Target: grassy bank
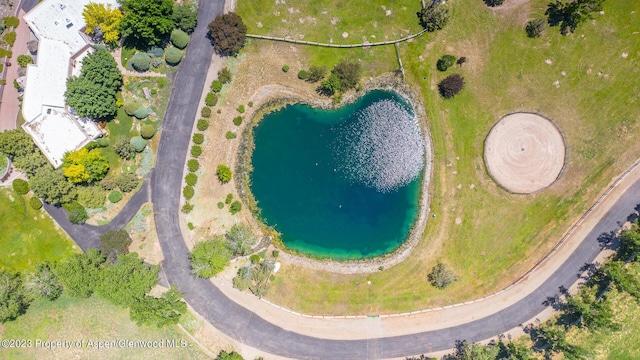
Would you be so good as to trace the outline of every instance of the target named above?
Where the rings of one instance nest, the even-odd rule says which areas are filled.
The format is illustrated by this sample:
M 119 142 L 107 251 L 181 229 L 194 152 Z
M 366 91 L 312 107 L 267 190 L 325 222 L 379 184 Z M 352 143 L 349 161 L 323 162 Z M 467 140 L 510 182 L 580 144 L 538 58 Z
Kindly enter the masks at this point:
M 400 45 L 401 56 L 407 72 L 407 81 L 421 96 L 427 110 L 434 148 L 434 166 L 431 189 L 431 212 L 437 215 L 428 221 L 423 240 L 409 259 L 394 268 L 370 275 L 344 276 L 285 265 L 278 274 L 268 298 L 280 304 L 305 313 L 338 314 L 368 314 L 404 311 L 464 301 L 504 287 L 527 270 L 553 246 L 614 177 L 632 164 L 640 149 L 633 135 L 637 130 L 640 113 L 640 81 L 629 81 L 639 78 L 638 57 L 640 46 L 634 33 L 640 31 L 640 4 L 622 1 L 605 2 L 604 15 L 596 14 L 595 20 L 583 24 L 572 36 L 561 36 L 557 28 L 551 28 L 539 39 L 528 39 L 524 31 L 526 20 L 544 14 L 547 1 L 531 1 L 492 10 L 479 1 L 461 0 L 450 3 L 451 21 L 444 30 Z M 498 187 L 486 173 L 483 158 L 483 141 L 490 128 L 502 115 L 518 110 L 537 110 L 554 119 L 566 134 L 568 145 L 568 164 L 562 178 L 548 189 L 533 195 L 512 195 Z M 301 67 L 319 63 L 331 65 L 344 56 L 360 59 L 368 77 L 397 68 L 393 47 L 365 50 L 325 49 L 287 45 L 281 47 L 283 53 L 294 53 Z M 241 1 L 237 11 L 247 19 L 250 30 L 263 34 L 276 34 L 289 28 L 291 21 L 281 22 L 283 16 L 273 18 L 243 10 L 248 4 Z M 450 264 L 461 279 L 446 291 L 435 290 L 427 284 L 426 276 L 437 260 Z M 437 94 L 437 82 L 455 71 L 465 77 L 466 88 L 452 100 L 444 100 Z M 445 54 L 467 57 L 467 62 L 443 73 L 436 70 L 436 60 Z M 358 7 L 351 17 L 365 18 L 377 7 Z M 247 50 L 246 57 L 258 56 L 254 47 L 273 45 L 255 41 Z M 270 5 L 261 14 L 273 14 L 279 5 Z M 263 32 L 251 26 L 262 18 Z M 344 22 L 357 28 L 358 20 Z M 383 56 L 371 56 L 366 51 L 374 51 Z M 414 6 L 413 2 L 405 1 L 404 7 Z
M 44 261 L 56 261 L 61 260 L 79 250 L 75 244 L 63 231 L 58 228 L 44 210 L 33 210 L 28 202 L 30 195 L 21 196 L 11 189 L 0 188 L 0 229 L 2 229 L 0 239 L 0 269 L 21 272 L 34 270 L 37 265 Z

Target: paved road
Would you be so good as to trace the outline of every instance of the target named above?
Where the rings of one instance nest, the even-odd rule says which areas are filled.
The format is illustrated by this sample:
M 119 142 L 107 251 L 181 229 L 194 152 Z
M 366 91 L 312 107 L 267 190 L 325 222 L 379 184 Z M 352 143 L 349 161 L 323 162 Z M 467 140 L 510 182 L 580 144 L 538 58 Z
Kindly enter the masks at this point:
M 474 341 L 485 339 L 507 331 L 534 317 L 546 308 L 546 299 L 560 294 L 560 289 L 568 288 L 575 282 L 582 267 L 592 261 L 600 251 L 598 236 L 616 229 L 634 210 L 640 194 L 640 181 L 636 182 L 612 208 L 564 264 L 540 287 L 519 302 L 490 316 L 458 326 L 445 329 L 400 336 L 360 340 L 328 340 L 303 335 L 282 329 L 232 301 L 209 281 L 192 277 L 189 272 L 188 250 L 183 240 L 179 225 L 179 209 L 182 175 L 192 127 L 198 110 L 198 104 L 213 50 L 206 36 L 206 24 L 224 9 L 222 0 L 200 2 L 199 22 L 180 70 L 176 73 L 170 100 L 163 124 L 163 130 L 154 173 L 150 178 L 151 192 L 158 235 L 165 259 L 162 266 L 169 283 L 177 285 L 186 295 L 186 299 L 192 307 L 218 329 L 240 342 L 272 354 L 299 359 L 374 359 L 399 357 L 448 349 L 459 339 Z M 74 226 L 68 223 L 63 213 L 51 207 L 46 208 L 83 249 L 97 246 L 97 236 L 108 228 L 116 228 L 130 219 L 148 196 L 148 187 L 144 186 L 113 223 L 104 227 Z

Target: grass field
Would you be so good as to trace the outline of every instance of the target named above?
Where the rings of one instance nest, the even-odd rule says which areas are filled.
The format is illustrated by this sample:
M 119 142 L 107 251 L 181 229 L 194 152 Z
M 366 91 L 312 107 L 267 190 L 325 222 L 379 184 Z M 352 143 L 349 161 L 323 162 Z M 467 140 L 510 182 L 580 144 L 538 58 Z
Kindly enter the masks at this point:
M 139 327 L 129 320 L 128 310 L 114 306 L 96 296 L 86 299 L 69 298 L 64 295 L 55 301 L 38 300 L 32 303 L 27 313 L 14 321 L 0 325 L 0 339 L 32 339 L 35 347 L 22 349 L 2 349 L 2 359 L 34 359 L 53 358 L 68 359 L 73 358 L 90 359 L 148 359 L 152 358 L 173 359 L 208 359 L 208 357 L 175 326 L 161 328 L 151 327 Z M 137 347 L 98 348 L 88 346 L 88 341 L 99 342 L 121 340 L 132 341 L 164 341 L 164 347 L 141 348 Z M 71 341 L 73 344 L 70 349 L 56 349 L 50 350 L 35 346 L 35 340 L 46 341 Z M 166 341 L 175 341 L 176 347 L 172 348 L 168 347 Z M 78 341 L 84 341 L 84 345 L 79 348 L 74 345 Z
M 0 269 L 21 272 L 34 270 L 37 265 L 44 261 L 54 261 L 61 260 L 79 250 L 73 241 L 62 231 L 58 229 L 50 217 L 42 210 L 33 210 L 27 202 L 30 195 L 20 196 L 11 189 L 0 188 L 0 244 Z
M 407 81 L 423 98 L 433 141 L 434 163 L 431 187 L 431 211 L 438 216 L 429 220 L 423 239 L 410 258 L 394 268 L 370 275 L 348 276 L 284 266 L 273 283 L 269 299 L 298 311 L 317 314 L 372 314 L 404 311 L 464 301 L 504 287 L 527 270 L 551 248 L 613 179 L 636 160 L 640 147 L 635 138 L 640 118 L 640 44 L 637 33 L 640 29 L 640 3 L 620 0 L 606 1 L 604 15 L 596 14 L 595 20 L 584 23 L 572 36 L 561 36 L 557 28 L 551 28 L 539 39 L 528 39 L 523 31 L 527 19 L 543 15 L 548 1 L 540 0 L 507 3 L 502 8 L 490 9 L 481 1 L 461 0 L 450 3 L 451 21 L 445 29 L 399 45 L 407 74 Z M 483 158 L 483 141 L 490 128 L 502 115 L 518 110 L 537 110 L 554 119 L 565 133 L 568 144 L 568 161 L 564 174 L 551 188 L 534 195 L 512 195 L 498 187 L 486 173 Z M 319 37 L 333 30 L 312 26 L 292 26 L 290 20 L 313 15 L 327 5 L 296 4 L 293 15 L 286 10 L 288 5 L 260 2 L 260 7 L 240 0 L 237 9 L 252 33 L 295 36 L 286 31 L 308 31 L 307 41 L 315 33 Z M 368 77 L 398 68 L 393 46 L 371 50 L 321 49 L 316 47 L 284 46 L 299 57 L 302 65 L 321 63 L 331 66 L 343 57 L 359 58 Z M 462 279 L 445 291 L 438 291 L 426 284 L 426 276 L 437 260 L 450 264 Z M 340 9 L 348 27 L 344 31 L 355 33 L 378 11 L 379 6 L 350 6 Z M 437 93 L 437 82 L 456 71 L 465 77 L 466 88 L 453 99 L 444 101 Z M 436 70 L 436 60 L 444 54 L 468 57 L 463 67 L 454 66 L 444 74 Z M 389 24 L 378 23 L 377 31 L 418 25 L 414 15 L 391 19 Z M 247 57 L 267 44 L 255 40 L 247 49 Z M 392 5 L 400 9 L 420 6 L 412 1 L 400 1 Z

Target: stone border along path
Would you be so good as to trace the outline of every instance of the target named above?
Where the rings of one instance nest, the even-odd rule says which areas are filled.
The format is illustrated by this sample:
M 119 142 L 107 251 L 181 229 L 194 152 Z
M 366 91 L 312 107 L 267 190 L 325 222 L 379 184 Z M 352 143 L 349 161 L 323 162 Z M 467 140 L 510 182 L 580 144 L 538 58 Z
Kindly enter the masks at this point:
M 400 39 L 381 42 L 368 43 L 350 44 L 339 44 L 323 43 L 299 40 L 292 39 L 259 35 L 251 34 L 246 34 L 246 37 L 251 38 L 284 42 L 306 45 L 310 45 L 322 47 L 341 48 L 350 48 L 365 47 L 376 46 L 391 45 L 410 40 L 417 37 L 421 35 L 427 31 L 426 28 L 418 33 Z
M 605 214 L 594 214 L 600 221 L 578 245 L 568 257 L 551 257 L 561 246 L 560 242 L 534 269 L 551 268 L 550 262 L 561 262 L 560 266 L 541 284 L 515 303 L 503 296 L 506 305 L 482 304 L 484 311 L 451 326 L 438 325 L 439 320 L 433 317 L 416 319 L 417 315 L 395 318 L 418 327 L 420 332 L 406 334 L 408 327 L 393 332 L 381 325 L 380 321 L 390 321 L 391 317 L 342 320 L 307 319 L 304 323 L 280 321 L 281 326 L 275 325 L 253 312 L 233 301 L 209 280 L 193 278 L 189 271 L 188 251 L 180 231 L 179 220 L 180 186 L 190 135 L 213 51 L 206 36 L 206 22 L 223 12 L 224 0 L 201 2 L 198 12 L 199 24 L 194 33 L 182 65 L 175 76 L 169 105 L 165 115 L 156 166 L 139 191 L 111 223 L 105 226 L 72 225 L 67 221 L 65 210 L 46 205 L 47 210 L 84 250 L 98 246 L 100 234 L 108 229 L 123 226 L 146 200 L 151 186 L 158 237 L 165 257 L 161 267 L 169 283 L 178 286 L 193 309 L 219 330 L 242 343 L 268 353 L 296 359 L 345 358 L 366 358 L 370 359 L 391 358 L 451 349 L 456 340 L 465 339 L 472 342 L 484 340 L 506 332 L 533 318 L 549 307 L 544 304 L 548 297 L 561 294 L 559 288 L 568 288 L 578 280 L 584 263 L 591 263 L 602 250 L 598 240 L 598 235 L 619 229 L 618 220 L 626 219 L 627 215 L 633 213 L 640 190 L 640 176 L 634 174 L 633 183 L 626 191 Z M 606 211 L 597 208 L 625 177 L 638 167 L 638 162 L 618 179 L 568 233 L 578 233 L 589 226 L 578 228 L 593 211 Z M 302 334 L 299 332 L 313 332 L 312 321 L 324 321 L 339 339 L 331 340 Z M 374 330 L 357 333 L 351 321 L 359 321 Z M 450 305 L 441 318 L 442 324 L 452 317 L 445 314 L 468 306 Z M 370 338 L 351 340 L 354 336 L 370 336 Z M 513 286 L 493 295 L 494 302 L 498 300 L 497 295 Z

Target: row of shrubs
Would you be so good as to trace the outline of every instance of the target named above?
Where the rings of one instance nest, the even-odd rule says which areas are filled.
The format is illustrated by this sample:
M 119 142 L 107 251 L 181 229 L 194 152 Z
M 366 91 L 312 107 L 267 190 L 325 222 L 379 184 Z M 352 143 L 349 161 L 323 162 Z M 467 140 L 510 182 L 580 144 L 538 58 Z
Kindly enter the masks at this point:
M 185 49 L 189 42 L 189 35 L 185 32 L 179 29 L 174 29 L 171 34 L 170 41 L 173 46 L 165 50 L 158 47 L 151 48 L 148 52 L 136 52 L 129 61 L 130 66 L 137 71 L 142 72 L 148 71 L 152 67 L 159 67 L 162 63 L 162 57 L 169 66 L 175 66 L 179 64 L 183 57 L 183 53 L 181 50 Z
M 203 152 L 201 145 L 204 143 L 204 133 L 195 133 L 192 138 L 193 145 L 190 151 L 192 158 L 187 161 L 187 165 L 188 173 L 185 177 L 186 186 L 183 189 L 183 196 L 185 197 L 186 201 L 182 208 L 182 212 L 186 214 L 192 211 L 194 206 L 189 201 L 195 194 L 194 186 L 196 185 L 198 178 L 196 172 L 200 169 L 200 165 L 197 159 Z M 196 126 L 199 131 L 205 131 L 209 126 L 209 119 L 203 118 L 198 120 Z M 206 108 L 210 110 L 207 106 Z

